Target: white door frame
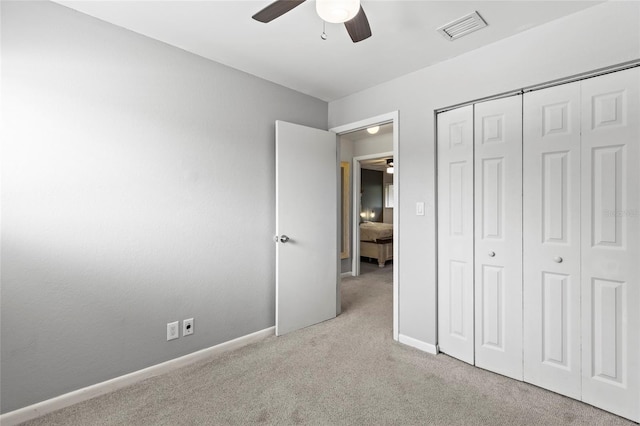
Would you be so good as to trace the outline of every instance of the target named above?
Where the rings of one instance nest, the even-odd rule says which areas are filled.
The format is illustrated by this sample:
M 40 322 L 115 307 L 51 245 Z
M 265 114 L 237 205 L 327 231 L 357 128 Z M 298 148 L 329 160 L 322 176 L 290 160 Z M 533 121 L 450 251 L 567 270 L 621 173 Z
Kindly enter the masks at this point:
M 361 161 L 369 160 L 393 156 L 393 151 L 370 154 L 356 157 L 353 157 L 353 167 L 352 202 L 353 200 L 352 217 L 353 230 L 352 233 L 352 243 L 353 247 L 352 252 L 352 269 L 351 276 L 360 276 L 360 228 L 356 224 L 360 223 L 360 213 L 357 207 L 360 206 L 361 176 Z M 394 190 L 396 184 L 394 175 Z M 394 225 L 394 237 L 395 235 L 395 223 Z M 394 214 L 395 212 L 395 203 L 394 205 Z
M 399 337 L 399 272 L 400 268 L 399 253 L 399 211 L 400 207 L 399 200 L 400 189 L 399 132 L 399 111 L 394 111 L 389 113 L 384 114 L 329 129 L 339 135 L 366 128 L 375 125 L 386 123 L 393 123 L 393 147 L 394 169 L 394 201 L 393 224 L 394 231 L 393 238 L 393 256 L 394 260 L 393 275 L 393 339 L 397 341 Z M 354 258 L 359 260 L 359 244 L 356 242 L 352 251 Z M 358 168 L 357 173 L 354 169 L 353 177 L 354 181 L 359 178 L 360 171 Z M 354 242 L 359 230 L 354 229 Z M 373 158 L 381 156 L 376 154 Z M 358 258 L 354 257 L 357 252 Z M 360 222 L 357 219 L 355 223 Z

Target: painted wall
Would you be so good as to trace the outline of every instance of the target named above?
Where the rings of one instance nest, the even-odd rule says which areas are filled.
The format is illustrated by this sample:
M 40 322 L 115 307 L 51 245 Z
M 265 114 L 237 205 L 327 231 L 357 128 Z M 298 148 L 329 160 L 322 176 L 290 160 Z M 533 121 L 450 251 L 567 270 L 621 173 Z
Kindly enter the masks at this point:
M 274 199 L 275 119 L 280 119 L 319 128 L 328 128 L 326 103 L 78 13 L 50 2 L 2 2 L 2 165 L 1 412 L 5 412 L 236 338 L 274 325 Z M 166 342 L 166 323 L 195 317 L 195 335 Z
M 399 110 L 399 166 L 400 180 L 399 255 L 400 261 L 399 290 L 399 334 L 433 345 L 436 345 L 436 233 L 435 210 L 435 110 L 455 104 L 640 58 L 640 2 L 608 2 L 519 34 L 477 50 L 330 103 L 329 108 L 329 127 L 335 127 L 393 111 Z M 426 216 L 415 216 L 415 204 L 420 201 L 426 202 Z
M 353 157 L 377 154 L 391 152 L 393 151 L 393 133 L 388 133 L 384 134 L 373 135 L 366 138 L 353 141 Z
M 339 138 L 340 156 L 340 162 L 349 162 L 349 207 L 349 222 L 346 224 L 349 228 L 349 242 L 350 248 L 349 253 L 349 257 L 341 259 L 340 272 L 344 273 L 352 271 L 352 257 L 353 249 L 352 245 L 353 235 L 352 217 L 353 199 L 351 193 L 353 186 L 353 141 L 343 138 Z M 341 225 L 345 226 L 345 224 Z

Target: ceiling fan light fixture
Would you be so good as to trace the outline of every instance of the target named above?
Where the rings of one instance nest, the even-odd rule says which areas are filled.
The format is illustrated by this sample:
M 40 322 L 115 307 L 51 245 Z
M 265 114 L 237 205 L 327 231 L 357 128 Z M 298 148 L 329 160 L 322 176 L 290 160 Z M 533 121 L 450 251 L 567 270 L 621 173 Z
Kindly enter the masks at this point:
M 386 173 L 391 174 L 395 173 L 394 172 L 394 165 L 392 157 L 391 159 L 387 159 L 386 162 L 387 167 L 386 169 Z
M 331 23 L 344 23 L 354 18 L 360 10 L 360 0 L 316 0 L 316 10 L 319 16 L 325 21 Z

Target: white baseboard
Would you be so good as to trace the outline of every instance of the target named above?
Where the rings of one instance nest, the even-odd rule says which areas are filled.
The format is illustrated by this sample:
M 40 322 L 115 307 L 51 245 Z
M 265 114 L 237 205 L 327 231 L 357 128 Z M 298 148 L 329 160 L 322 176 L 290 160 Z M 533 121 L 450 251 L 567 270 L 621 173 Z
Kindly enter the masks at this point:
M 436 345 L 431 344 L 400 334 L 399 337 L 399 342 L 415 348 L 420 350 L 431 354 L 436 355 L 438 352 Z
M 0 425 L 5 426 L 12 426 L 44 415 L 52 412 L 125 387 L 151 377 L 157 376 L 225 352 L 236 349 L 261 340 L 275 333 L 275 327 L 271 327 L 220 344 L 155 365 L 77 390 L 19 409 L 0 415 Z
M 341 274 L 341 278 L 344 278 L 353 276 L 353 275 L 352 271 L 347 271 L 349 272 L 342 272 Z

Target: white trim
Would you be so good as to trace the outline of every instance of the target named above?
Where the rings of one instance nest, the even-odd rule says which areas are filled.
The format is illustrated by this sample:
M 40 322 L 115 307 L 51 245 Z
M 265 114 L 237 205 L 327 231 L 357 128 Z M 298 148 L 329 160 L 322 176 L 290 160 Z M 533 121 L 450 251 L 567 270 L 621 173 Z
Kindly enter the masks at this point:
M 399 342 L 404 344 L 434 355 L 438 354 L 438 350 L 436 345 L 431 344 L 400 334 L 399 337 Z
M 269 336 L 274 335 L 275 327 L 271 327 L 189 354 L 99 383 L 92 385 L 25 407 L 0 415 L 0 425 L 5 426 L 11 426 L 40 417 L 49 413 L 128 386 L 149 378 L 164 374 L 199 361 L 204 360 L 216 355 L 236 349 L 261 340 Z
M 340 276 L 342 278 L 344 278 L 354 276 L 352 272 L 353 271 L 348 271 L 346 272 L 342 272 Z
M 353 158 L 352 173 L 353 178 L 352 183 L 352 219 L 351 223 L 353 228 L 352 231 L 352 270 L 353 276 L 360 276 L 360 246 L 359 242 L 360 236 L 360 232 L 359 225 L 360 221 L 359 210 L 361 207 L 360 190 L 361 192 L 361 171 L 360 162 L 355 158 Z
M 363 129 L 369 127 L 373 125 L 383 124 L 393 122 L 395 127 L 397 123 L 398 119 L 398 111 L 393 112 L 365 119 L 355 122 L 335 127 L 328 130 L 338 134 L 342 134 L 351 132 Z
M 394 228 L 393 247 L 394 266 L 393 271 L 393 337 L 395 341 L 399 340 L 399 272 L 400 268 L 399 245 L 399 233 L 400 226 L 399 222 L 400 198 L 400 163 L 399 140 L 399 111 L 395 111 L 384 114 L 329 129 L 339 135 L 345 133 L 361 129 L 374 125 L 393 122 L 393 147 L 394 169 L 394 184 L 396 188 L 394 195 L 394 201 L 393 224 Z M 356 179 L 355 170 L 352 177 Z M 355 269 L 351 272 L 355 275 Z
M 399 280 L 400 264 L 401 260 L 399 254 L 399 245 L 400 225 L 399 221 L 400 213 L 400 177 L 401 165 L 399 147 L 399 113 L 397 111 L 393 113 L 393 141 L 394 163 L 394 184 L 396 188 L 394 195 L 393 224 L 394 230 L 393 245 L 394 268 L 393 275 L 393 336 L 395 340 L 399 340 Z
M 352 254 L 352 268 L 353 276 L 360 276 L 360 227 L 355 225 L 360 223 L 360 213 L 359 209 L 360 205 L 361 183 L 361 161 L 376 159 L 391 156 L 393 156 L 393 151 L 365 155 L 356 157 L 353 157 L 353 161 L 352 170 L 354 178 L 352 184 L 353 205 L 352 212 L 352 225 L 353 223 L 352 242 L 353 247 Z M 394 224 L 394 237 L 396 233 Z

